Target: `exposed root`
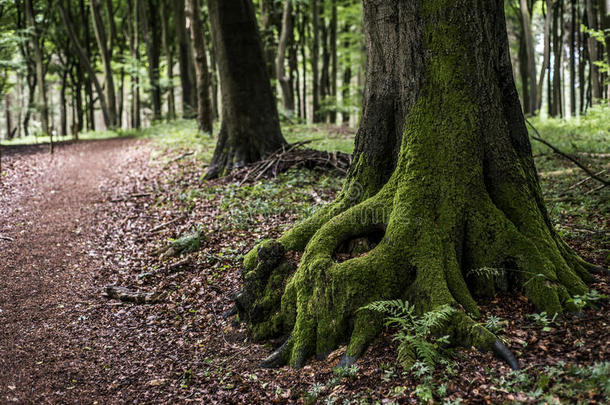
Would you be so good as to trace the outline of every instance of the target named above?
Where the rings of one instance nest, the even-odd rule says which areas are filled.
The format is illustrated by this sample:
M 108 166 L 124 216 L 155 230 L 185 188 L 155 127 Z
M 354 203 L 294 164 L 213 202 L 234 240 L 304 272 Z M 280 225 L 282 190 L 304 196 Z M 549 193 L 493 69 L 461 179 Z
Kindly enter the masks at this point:
M 493 351 L 499 358 L 503 360 L 514 370 L 520 370 L 519 364 L 517 360 L 513 354 L 500 340 L 496 340 L 493 345 Z
M 108 285 L 104 289 L 103 296 L 110 299 L 116 299 L 125 302 L 140 304 L 151 304 L 156 303 L 162 300 L 163 296 L 162 295 L 154 292 L 144 292 L 135 290 L 131 290 L 124 287 Z

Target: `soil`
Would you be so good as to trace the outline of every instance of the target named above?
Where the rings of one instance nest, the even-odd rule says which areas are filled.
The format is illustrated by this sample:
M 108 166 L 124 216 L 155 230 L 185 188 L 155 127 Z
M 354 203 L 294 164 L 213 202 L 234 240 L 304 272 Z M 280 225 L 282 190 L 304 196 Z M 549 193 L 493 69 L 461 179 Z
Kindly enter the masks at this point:
M 231 307 L 231 295 L 240 287 L 240 258 L 259 238 L 279 236 L 282 227 L 295 221 L 290 215 L 279 215 L 245 231 L 226 230 L 221 221 L 219 199 L 200 198 L 186 202 L 180 194 L 182 189 L 222 185 L 223 179 L 202 185 L 201 178 L 206 169 L 182 159 L 168 165 L 151 159 L 152 144 L 140 139 L 115 139 L 57 145 L 55 156 L 48 155 L 45 147 L 21 147 L 3 151 L 3 175 L 0 191 L 0 403 L 301 403 L 315 384 L 321 384 L 321 395 L 346 399 L 361 398 L 386 402 L 390 397 L 402 403 L 418 403 L 414 391 L 417 382 L 410 373 L 388 366 L 396 363 L 396 344 L 386 330 L 358 363 L 358 375 L 329 386 L 341 349 L 325 360 L 313 361 L 300 371 L 285 367 L 279 370 L 262 369 L 257 365 L 271 352 L 271 345 L 252 343 L 244 327 L 220 315 Z M 544 332 L 524 316 L 535 311 L 523 296 L 509 296 L 482 304 L 482 312 L 508 321 L 504 331 L 512 349 L 531 374 L 562 361 L 584 365 L 610 360 L 610 326 L 607 302 L 579 317 L 564 317 Z M 522 397 L 493 387 L 492 375 L 507 375 L 509 368 L 490 354 L 464 349 L 458 353 L 457 374 L 448 386 L 448 398 L 463 398 L 472 403 L 522 401 Z M 158 254 L 168 241 L 196 228 L 204 229 L 200 250 L 180 257 L 165 257 Z M 126 303 L 101 295 L 108 284 L 163 296 L 161 301 L 149 304 Z M 588 260 L 607 267 L 593 242 L 573 246 Z M 595 290 L 610 295 L 608 276 L 596 276 Z M 597 393 L 583 393 L 586 402 L 604 401 Z M 321 193 L 321 200 L 330 201 L 332 196 Z

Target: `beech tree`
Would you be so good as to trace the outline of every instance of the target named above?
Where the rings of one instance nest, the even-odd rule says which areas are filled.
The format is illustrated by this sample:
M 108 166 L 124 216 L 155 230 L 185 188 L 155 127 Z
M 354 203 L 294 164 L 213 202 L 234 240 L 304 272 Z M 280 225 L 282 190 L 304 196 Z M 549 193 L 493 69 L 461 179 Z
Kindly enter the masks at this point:
M 286 144 L 281 132 L 276 104 L 271 88 L 260 37 L 251 0 L 208 0 L 208 9 L 216 58 L 221 85 L 222 107 L 222 121 L 217 143 L 208 174 L 208 179 L 224 175 L 233 169 L 259 160 L 264 156 L 277 150 Z
M 348 350 L 340 365 L 353 363 L 382 328 L 381 315 L 361 308 L 374 301 L 405 298 L 422 313 L 447 304 L 457 309 L 441 333 L 449 335 L 454 343 L 498 352 L 516 369 L 519 365 L 494 334 L 475 321 L 479 314 L 476 298 L 494 295 L 498 289 L 515 294 L 521 290 L 539 310 L 554 315 L 571 308 L 569 298 L 586 292 L 592 266 L 580 259 L 555 231 L 544 204 L 512 71 L 502 0 L 430 1 L 375 0 L 363 2 L 367 55 L 367 69 L 362 120 L 357 136 L 353 163 L 339 197 L 276 240 L 265 240 L 244 257 L 243 290 L 235 296 L 239 319 L 247 322 L 256 340 L 283 337 L 285 342 L 263 362 L 264 366 L 290 365 L 301 368 L 312 355 L 324 356 L 345 342 Z M 365 249 L 352 249 L 352 258 L 341 262 L 335 254 L 356 245 Z M 287 260 L 287 252 L 303 252 L 298 269 Z M 218 1 L 210 1 L 213 20 L 218 26 Z M 216 35 L 218 47 L 224 42 Z M 222 1 L 235 4 L 243 1 Z

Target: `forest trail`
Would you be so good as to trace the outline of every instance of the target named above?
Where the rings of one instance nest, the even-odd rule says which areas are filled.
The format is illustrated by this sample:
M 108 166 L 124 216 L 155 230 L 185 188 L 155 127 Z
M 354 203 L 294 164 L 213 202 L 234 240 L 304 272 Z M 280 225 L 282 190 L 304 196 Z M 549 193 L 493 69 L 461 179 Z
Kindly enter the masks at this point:
M 0 402 L 48 402 L 49 395 L 62 402 L 75 400 L 68 392 L 76 385 L 90 380 L 94 391 L 95 377 L 89 374 L 96 357 L 82 355 L 88 351 L 88 331 L 103 328 L 98 317 L 92 322 L 86 322 L 89 303 L 100 302 L 100 286 L 93 281 L 100 262 L 91 249 L 91 236 L 95 232 L 93 219 L 96 203 L 109 197 L 102 194 L 102 184 L 123 175 L 126 163 L 151 151 L 142 140 L 124 138 L 64 145 L 57 147 L 54 157 L 41 147 L 24 147 L 11 151 L 3 159 L 3 170 L 8 170 L 0 190 L 0 302 Z M 80 389 L 80 396 L 88 391 Z

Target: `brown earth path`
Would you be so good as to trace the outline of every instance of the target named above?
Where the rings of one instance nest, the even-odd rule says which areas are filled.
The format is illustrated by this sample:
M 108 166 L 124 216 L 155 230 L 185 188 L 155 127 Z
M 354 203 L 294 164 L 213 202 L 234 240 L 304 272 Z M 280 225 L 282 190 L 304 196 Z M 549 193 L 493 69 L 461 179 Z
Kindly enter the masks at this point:
M 88 390 L 94 393 L 96 376 L 88 374 L 95 368 L 95 356 L 83 356 L 90 348 L 86 346 L 89 332 L 105 326 L 85 321 L 90 303 L 100 300 L 100 287 L 95 281 L 95 272 L 100 263 L 92 248 L 90 234 L 95 231 L 93 221 L 96 203 L 109 197 L 102 193 L 102 183 L 124 176 L 129 164 L 148 155 L 149 149 L 145 141 L 134 139 L 114 139 L 61 145 L 53 157 L 42 147 L 22 147 L 6 151 L 2 164 L 6 173 L 0 186 L 0 403 L 93 402 L 94 398 L 85 399 Z M 77 384 L 77 398 L 70 392 Z M 82 382 L 92 381 L 89 389 Z

